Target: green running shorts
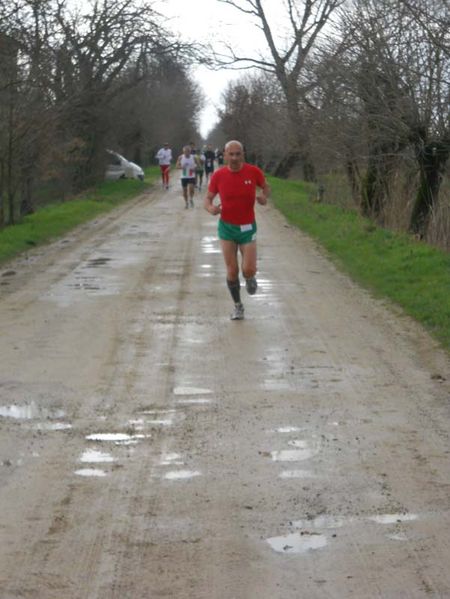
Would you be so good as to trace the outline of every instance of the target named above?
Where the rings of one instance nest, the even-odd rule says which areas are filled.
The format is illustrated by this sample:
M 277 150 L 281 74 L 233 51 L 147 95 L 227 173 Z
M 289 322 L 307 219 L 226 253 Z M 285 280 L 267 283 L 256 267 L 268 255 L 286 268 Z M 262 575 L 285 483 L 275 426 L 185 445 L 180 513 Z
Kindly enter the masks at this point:
M 219 239 L 224 240 L 233 241 L 239 245 L 247 244 L 256 241 L 256 233 L 257 229 L 256 222 L 246 225 L 236 225 L 225 222 L 219 219 L 218 224 L 218 233 Z

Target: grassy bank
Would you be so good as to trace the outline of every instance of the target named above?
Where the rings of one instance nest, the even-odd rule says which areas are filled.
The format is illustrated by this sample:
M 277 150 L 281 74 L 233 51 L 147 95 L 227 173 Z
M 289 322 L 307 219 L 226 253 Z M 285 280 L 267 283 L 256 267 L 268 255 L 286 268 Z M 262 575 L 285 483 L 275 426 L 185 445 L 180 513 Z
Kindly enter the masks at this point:
M 97 216 L 110 210 L 143 192 L 151 184 L 155 181 L 159 173 L 155 167 L 147 168 L 144 182 L 137 180 L 128 180 L 106 181 L 68 201 L 50 204 L 27 216 L 19 224 L 0 229 L 0 263 L 12 258 L 23 251 L 50 241 L 66 233 L 78 225 L 88 221 Z
M 271 178 L 273 203 L 291 223 L 317 239 L 335 261 L 357 281 L 379 296 L 389 298 L 402 307 L 406 312 L 424 325 L 446 348 L 450 350 L 450 254 L 416 241 L 408 236 L 375 227 L 370 221 L 361 217 L 353 211 L 345 210 L 336 206 L 312 202 L 310 198 L 314 196 L 311 186 L 300 182 L 287 181 Z

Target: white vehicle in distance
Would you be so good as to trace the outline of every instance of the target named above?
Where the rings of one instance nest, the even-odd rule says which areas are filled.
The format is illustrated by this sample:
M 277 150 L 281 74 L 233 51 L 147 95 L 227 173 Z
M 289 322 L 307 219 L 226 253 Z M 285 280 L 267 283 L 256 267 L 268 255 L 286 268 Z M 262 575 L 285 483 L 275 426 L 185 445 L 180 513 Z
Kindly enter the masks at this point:
M 115 180 L 123 178 L 127 178 L 144 180 L 144 171 L 140 166 L 126 159 L 118 153 L 111 150 L 107 150 L 107 163 L 105 177 L 108 180 Z

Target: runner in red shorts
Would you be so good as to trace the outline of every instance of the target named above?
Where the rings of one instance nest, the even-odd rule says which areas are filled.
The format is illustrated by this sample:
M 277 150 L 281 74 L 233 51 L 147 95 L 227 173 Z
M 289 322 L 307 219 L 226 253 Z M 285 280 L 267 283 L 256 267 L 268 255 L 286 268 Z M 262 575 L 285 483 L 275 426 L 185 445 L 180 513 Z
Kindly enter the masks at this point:
M 255 201 L 262 205 L 266 204 L 270 190 L 263 173 L 258 167 L 244 162 L 244 153 L 242 144 L 238 141 L 233 140 L 228 142 L 225 147 L 225 157 L 226 165 L 213 173 L 204 202 L 205 209 L 212 215 L 220 215 L 218 226 L 218 231 L 227 272 L 227 285 L 235 305 L 231 320 L 242 320 L 244 316 L 244 307 L 241 301 L 240 290 L 238 248 L 242 257 L 242 273 L 245 279 L 247 292 L 251 295 L 256 294 L 257 286 L 256 276 L 257 264 L 256 239 L 256 225 L 254 209 Z M 218 206 L 213 203 L 214 197 L 219 193 L 221 204 Z M 256 195 L 257 188 L 261 189 L 261 193 Z
M 169 189 L 169 178 L 170 166 L 172 159 L 172 152 L 170 148 L 168 143 L 165 143 L 163 147 L 157 152 L 156 157 L 159 163 L 161 172 L 162 184 L 165 189 Z

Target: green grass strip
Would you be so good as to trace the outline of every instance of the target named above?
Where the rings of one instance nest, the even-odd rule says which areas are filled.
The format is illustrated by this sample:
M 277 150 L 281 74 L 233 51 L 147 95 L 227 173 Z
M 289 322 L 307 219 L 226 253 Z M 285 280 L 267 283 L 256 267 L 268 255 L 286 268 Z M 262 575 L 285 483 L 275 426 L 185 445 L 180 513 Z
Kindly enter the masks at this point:
M 34 213 L 25 217 L 19 224 L 6 227 L 0 231 L 0 264 L 24 251 L 31 248 L 48 242 L 68 232 L 77 226 L 90 220 L 103 213 L 107 212 L 142 193 L 158 178 L 159 172 L 154 166 L 146 170 L 144 182 L 137 180 L 128 180 L 106 181 L 70 200 L 47 205 L 41 208 Z
M 314 188 L 306 183 L 269 178 L 274 205 L 283 213 L 289 222 L 318 240 L 340 267 L 377 296 L 388 298 L 402 307 L 405 312 L 424 325 L 432 335 L 442 343 L 445 348 L 450 349 L 450 254 L 421 242 L 416 241 L 406 234 L 400 234 L 374 226 L 372 222 L 360 216 L 354 211 L 346 210 L 334 205 L 313 203 L 310 198 L 314 196 Z

